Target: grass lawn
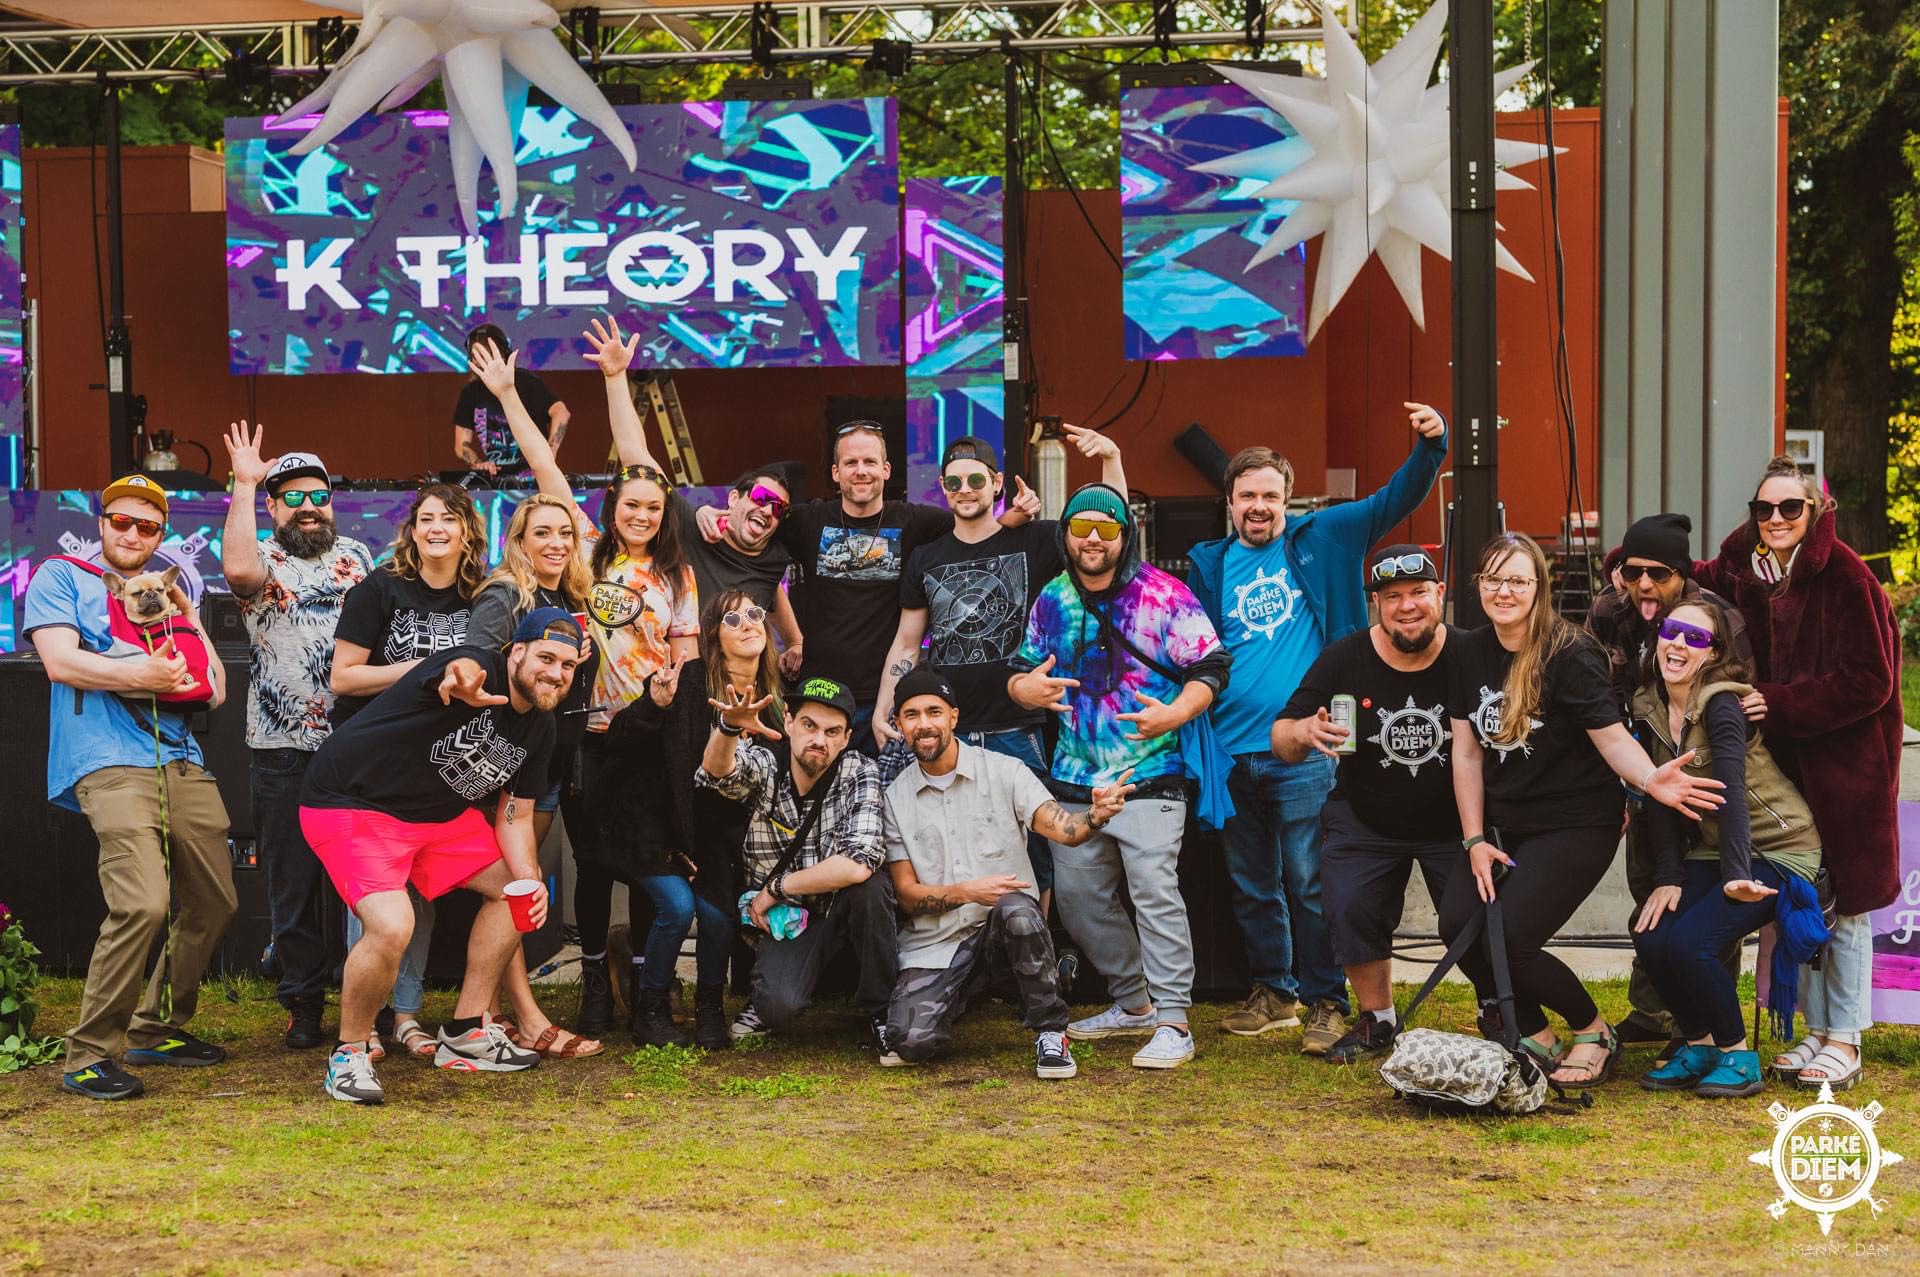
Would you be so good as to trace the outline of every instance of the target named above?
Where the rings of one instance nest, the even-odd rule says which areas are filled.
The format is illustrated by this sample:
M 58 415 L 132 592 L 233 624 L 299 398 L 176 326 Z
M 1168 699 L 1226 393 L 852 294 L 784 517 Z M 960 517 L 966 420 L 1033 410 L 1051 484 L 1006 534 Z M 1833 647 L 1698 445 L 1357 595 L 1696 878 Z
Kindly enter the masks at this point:
M 1901 687 L 1905 722 L 1920 730 L 1920 658 L 1906 656 L 1903 660 L 1901 672 Z
M 1298 1029 L 1246 1041 L 1217 1033 L 1218 1007 L 1196 1009 L 1199 1059 L 1170 1075 L 1129 1068 L 1133 1038 L 1080 1046 L 1080 1077 L 1046 1084 L 1032 1077 L 1029 1041 L 1003 1005 L 978 1009 L 939 1063 L 883 1072 L 852 1048 L 858 1019 L 844 1007 L 816 1008 L 791 1037 L 718 1054 L 621 1051 L 512 1076 L 463 1076 L 392 1058 L 381 1069 L 389 1104 L 362 1110 L 321 1093 L 322 1054 L 283 1051 L 278 1010 L 256 984 L 236 1003 L 210 984 L 196 1027 L 234 1052 L 227 1066 L 203 1070 L 146 1069 L 148 1098 L 103 1105 L 60 1093 L 53 1066 L 0 1078 L 0 1272 L 214 1272 L 485 1269 L 557 1273 L 816 1272 L 1489 1271 L 1661 1271 L 1914 1270 L 1920 1266 L 1920 1031 L 1882 1028 L 1870 1035 L 1868 1080 L 1847 1101 L 1882 1100 L 1881 1142 L 1915 1160 L 1882 1172 L 1883 1214 L 1849 1210 L 1824 1243 L 1814 1216 L 1796 1209 L 1776 1222 L 1765 1209 L 1779 1194 L 1767 1169 L 1746 1159 L 1770 1144 L 1769 1099 L 1800 1105 L 1813 1097 L 1773 1085 L 1763 1098 L 1724 1102 L 1648 1094 L 1634 1084 L 1651 1057 L 1636 1053 L 1588 1111 L 1499 1120 L 1429 1117 L 1393 1099 L 1371 1068 L 1337 1069 L 1297 1055 Z M 42 986 L 42 1028 L 69 1024 L 79 992 L 74 980 Z M 1467 1029 L 1473 1011 L 1464 987 L 1447 986 L 1423 1022 Z M 1603 1010 L 1623 1011 L 1624 986 L 1600 986 Z M 550 991 L 550 1009 L 570 1015 L 574 993 Z M 429 1022 L 450 1010 L 450 994 L 430 998 Z

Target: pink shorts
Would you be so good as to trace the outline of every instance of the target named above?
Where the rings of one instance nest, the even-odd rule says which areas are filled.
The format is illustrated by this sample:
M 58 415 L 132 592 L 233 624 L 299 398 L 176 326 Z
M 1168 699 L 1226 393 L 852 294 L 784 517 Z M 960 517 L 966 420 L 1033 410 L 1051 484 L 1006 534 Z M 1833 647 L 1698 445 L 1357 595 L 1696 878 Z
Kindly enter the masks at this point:
M 362 809 L 300 807 L 300 827 L 343 900 L 351 909 L 363 897 L 374 892 L 403 890 L 410 880 L 427 899 L 434 899 L 456 889 L 503 858 L 493 830 L 478 810 L 470 808 L 452 821 L 441 823 L 410 823 L 380 812 Z

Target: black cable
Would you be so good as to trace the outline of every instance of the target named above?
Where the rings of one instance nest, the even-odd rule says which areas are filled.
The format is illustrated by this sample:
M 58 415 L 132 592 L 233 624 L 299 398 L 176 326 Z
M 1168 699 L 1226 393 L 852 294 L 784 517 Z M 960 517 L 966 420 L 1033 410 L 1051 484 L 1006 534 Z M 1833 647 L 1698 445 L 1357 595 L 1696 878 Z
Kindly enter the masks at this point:
M 1080 191 L 1053 145 L 1046 123 L 1039 85 L 1031 68 L 1021 67 L 1020 73 L 1033 100 L 1038 132 L 1043 142 L 1047 154 L 1052 158 L 1055 171 L 1074 200 L 1075 205 L 1090 233 L 1117 270 L 1124 272 L 1124 265 L 1091 218 Z
M 1132 393 L 1125 402 L 1109 416 L 1098 424 L 1090 427 L 1093 431 L 1102 432 L 1123 417 L 1139 399 L 1144 389 L 1149 373 L 1155 365 L 1154 361 L 1142 360 L 1140 374 Z

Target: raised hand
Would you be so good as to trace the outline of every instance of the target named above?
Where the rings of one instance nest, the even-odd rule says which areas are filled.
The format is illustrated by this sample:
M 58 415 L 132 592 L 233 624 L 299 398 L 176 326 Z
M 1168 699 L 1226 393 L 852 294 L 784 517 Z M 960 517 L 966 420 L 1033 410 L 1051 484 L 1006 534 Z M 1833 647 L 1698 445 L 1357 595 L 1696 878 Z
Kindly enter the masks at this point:
M 518 351 L 511 351 L 503 358 L 491 340 L 476 343 L 469 353 L 469 368 L 498 399 L 514 390 Z
M 604 377 L 611 379 L 623 375 L 630 365 L 636 351 L 639 335 L 637 331 L 623 339 L 616 320 L 610 317 L 604 322 L 596 318 L 590 322 L 590 329 L 582 333 L 592 350 L 587 359 L 599 367 Z
M 1117 720 L 1135 723 L 1135 731 L 1128 734 L 1127 739 L 1138 741 L 1150 739 L 1178 729 L 1181 724 L 1180 714 L 1173 707 L 1144 692 L 1135 692 L 1135 698 L 1141 705 L 1140 710 L 1116 715 Z
M 726 725 L 739 731 L 761 736 L 771 740 L 779 740 L 782 734 L 760 720 L 759 715 L 772 701 L 771 693 L 754 700 L 749 699 L 751 689 L 742 690 L 729 683 L 726 689 L 726 700 L 709 698 L 709 705 L 715 710 Z
M 1713 811 L 1724 804 L 1724 797 L 1718 792 L 1724 788 L 1722 783 L 1710 778 L 1693 776 L 1683 769 L 1695 758 L 1697 751 L 1690 750 L 1653 771 L 1645 790 L 1649 796 L 1694 820 L 1699 820 L 1701 811 Z
M 462 657 L 449 663 L 437 690 L 444 706 L 457 700 L 476 708 L 508 704 L 509 697 L 486 692 L 486 671 L 479 663 Z
M 1088 820 L 1097 827 L 1105 826 L 1124 809 L 1127 797 L 1136 787 L 1128 782 L 1134 768 L 1129 767 L 1110 785 L 1091 790 Z
M 1039 666 L 1016 677 L 1010 681 L 1009 691 L 1014 700 L 1025 708 L 1032 709 L 1044 708 L 1061 713 L 1069 712 L 1071 707 L 1065 698 L 1066 689 L 1080 686 L 1078 679 L 1050 676 L 1049 672 L 1054 668 L 1057 659 L 1050 654 Z
M 1417 433 L 1426 438 L 1437 438 L 1443 435 L 1445 430 L 1445 421 L 1441 414 L 1429 405 L 1415 402 L 1403 401 L 1403 407 L 1409 410 L 1410 424 Z
M 231 424 L 223 439 L 230 457 L 230 466 L 236 485 L 256 487 L 264 481 L 270 469 L 270 463 L 262 458 L 260 450 L 264 428 L 258 425 L 250 427 L 246 420 Z
M 1305 721 L 1303 728 L 1307 742 L 1316 750 L 1338 760 L 1341 756 L 1336 750 L 1351 735 L 1348 729 L 1332 722 L 1327 708 L 1321 707 L 1313 718 Z
M 1020 476 L 1016 475 L 1014 481 L 1015 489 L 1008 501 L 1008 507 L 1025 515 L 1030 519 L 1037 519 L 1042 511 L 1042 504 L 1039 496 L 1028 487 Z
M 1078 449 L 1083 456 L 1102 459 L 1119 454 L 1118 445 L 1106 435 L 1089 428 L 1063 423 L 1061 429 L 1069 442 Z
M 684 658 L 674 658 L 655 672 L 648 681 L 648 692 L 654 704 L 663 709 L 671 706 L 677 691 L 678 680 L 684 663 Z

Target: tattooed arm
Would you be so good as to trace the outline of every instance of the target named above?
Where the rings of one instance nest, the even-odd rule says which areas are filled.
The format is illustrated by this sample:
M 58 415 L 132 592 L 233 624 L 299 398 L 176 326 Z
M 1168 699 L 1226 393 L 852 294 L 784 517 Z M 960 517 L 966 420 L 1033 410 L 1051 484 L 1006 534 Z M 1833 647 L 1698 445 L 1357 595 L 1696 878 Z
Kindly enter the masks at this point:
M 897 734 L 890 722 L 894 708 L 895 689 L 899 680 L 914 669 L 922 653 L 928 622 L 928 609 L 922 607 L 902 609 L 894 638 L 887 655 L 879 685 L 872 721 L 876 743 L 883 749 Z
M 922 884 L 910 861 L 892 861 L 889 866 L 900 911 L 909 916 L 945 913 L 966 904 L 992 905 L 1002 896 L 1011 892 L 1033 889 L 1031 884 L 1012 874 L 995 875 L 952 884 Z
M 1053 841 L 1068 846 L 1079 845 L 1102 829 L 1124 809 L 1126 798 L 1136 788 L 1127 781 L 1133 771 L 1129 767 L 1112 785 L 1092 790 L 1090 806 L 1085 811 L 1069 812 L 1057 801 L 1050 799 L 1034 810 L 1030 823 L 1032 830 Z

